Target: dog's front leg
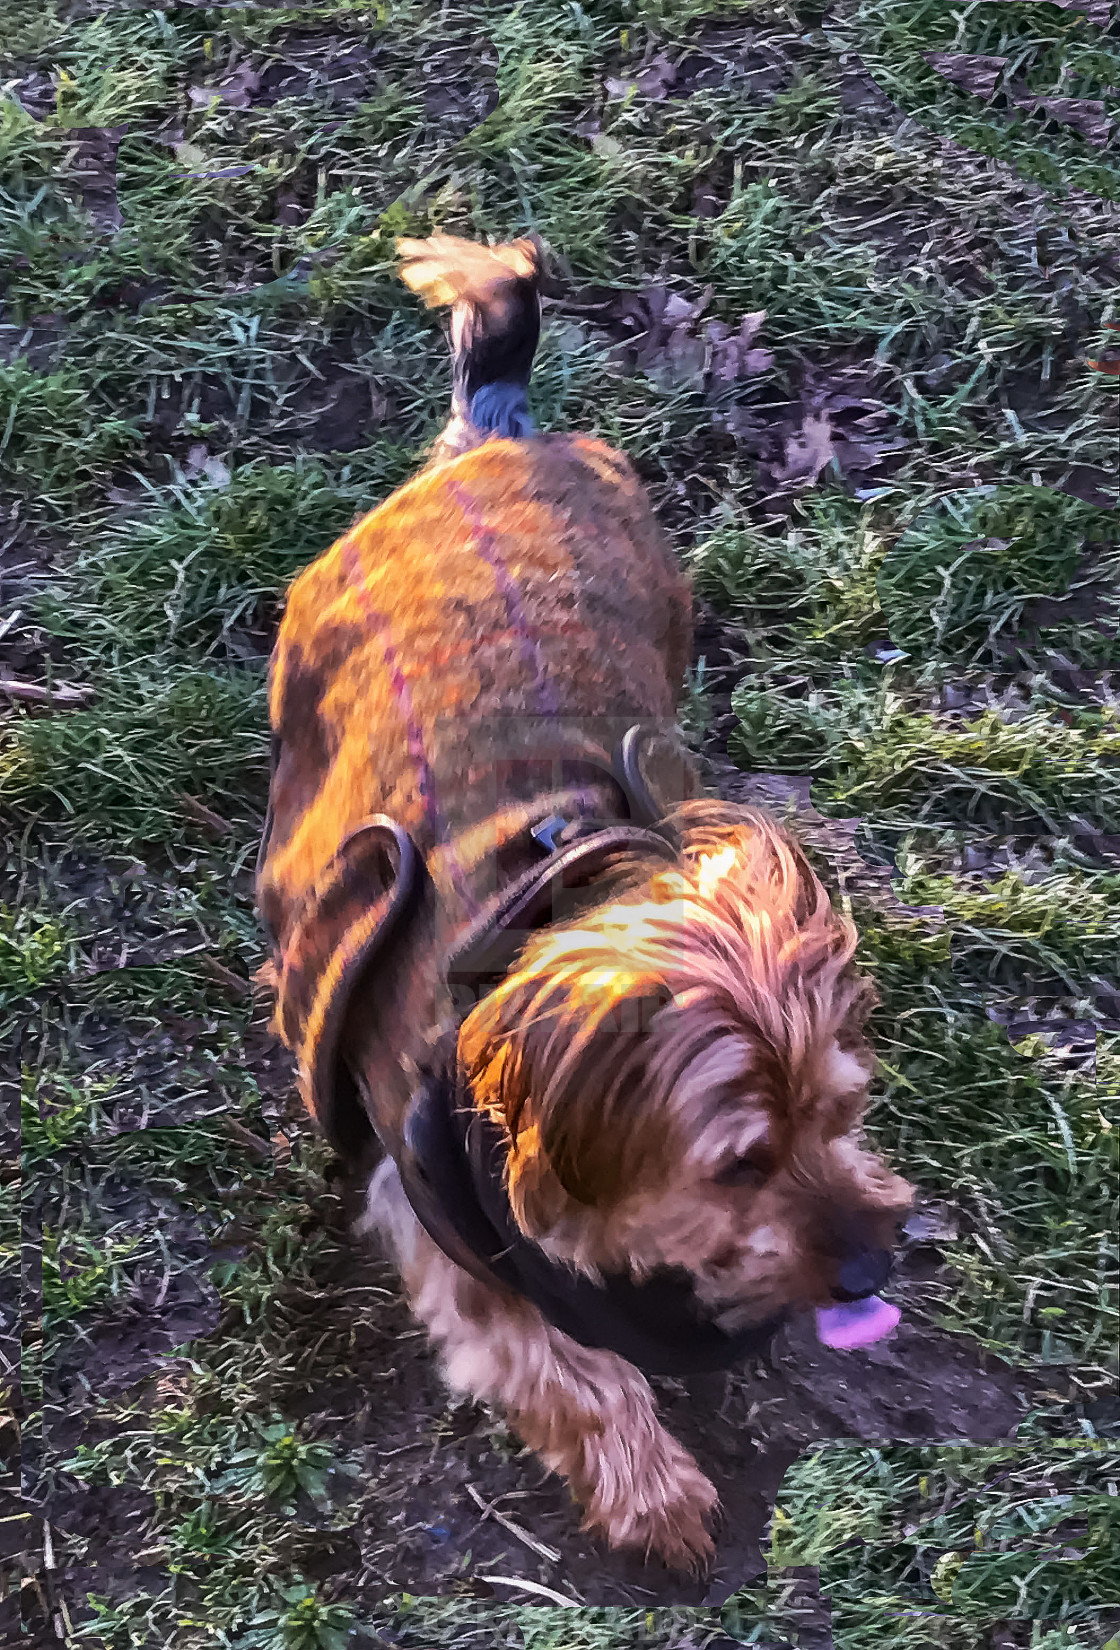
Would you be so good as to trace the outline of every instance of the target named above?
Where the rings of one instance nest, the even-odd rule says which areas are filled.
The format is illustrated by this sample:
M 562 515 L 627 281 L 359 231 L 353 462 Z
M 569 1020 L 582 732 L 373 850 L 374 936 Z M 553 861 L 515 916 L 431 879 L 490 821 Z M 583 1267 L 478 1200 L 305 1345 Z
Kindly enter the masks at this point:
M 415 1313 L 439 1349 L 446 1379 L 454 1391 L 501 1406 L 520 1435 L 551 1469 L 565 1478 L 585 1511 L 584 1528 L 603 1536 L 611 1547 L 639 1549 L 678 1569 L 702 1570 L 714 1551 L 707 1525 L 717 1505 L 717 1492 L 687 1451 L 659 1423 L 653 1391 L 637 1369 L 614 1353 L 584 1348 L 546 1323 L 534 1307 L 481 1284 L 447 1258 L 419 1224 L 405 1196 L 394 1164 L 385 1161 L 372 1177 L 358 1232 L 377 1230 L 390 1241 Z

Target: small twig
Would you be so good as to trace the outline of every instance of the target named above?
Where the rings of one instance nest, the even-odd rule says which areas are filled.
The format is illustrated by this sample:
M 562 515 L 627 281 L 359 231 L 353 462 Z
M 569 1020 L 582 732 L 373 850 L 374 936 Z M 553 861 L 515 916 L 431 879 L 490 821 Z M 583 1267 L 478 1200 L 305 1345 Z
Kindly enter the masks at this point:
M 242 999 L 251 995 L 251 987 L 249 982 L 212 957 L 204 954 L 200 959 L 200 966 L 205 974 L 216 983 L 222 986 L 233 996 Z
M 18 701 L 62 707 L 84 705 L 94 697 L 94 688 L 62 683 L 53 683 L 50 687 L 16 678 L 0 678 L 0 693 Z
M 158 1310 L 162 1307 L 167 1296 L 172 1278 L 172 1272 L 170 1266 L 165 1264 L 164 1275 L 158 1292 L 153 1304 L 153 1309 Z
M 252 1155 L 260 1159 L 272 1157 L 272 1146 L 270 1141 L 266 1141 L 230 1117 L 225 1117 L 224 1124 L 227 1132 Z
M 541 1584 L 524 1579 L 491 1575 L 481 1575 L 477 1578 L 491 1585 L 496 1584 L 511 1586 L 545 1599 L 554 1604 L 568 1608 L 582 1608 L 580 1603 Z
M 232 829 L 230 823 L 206 805 L 188 793 L 180 792 L 177 797 L 178 802 L 184 813 L 203 828 L 207 835 L 218 838 L 228 835 Z
M 539 1541 L 523 1528 L 497 1509 L 492 1503 L 487 1503 L 473 1485 L 467 1484 L 468 1493 L 482 1512 L 484 1518 L 488 1517 L 492 1518 L 541 1558 L 549 1562 L 559 1562 L 561 1553 Z

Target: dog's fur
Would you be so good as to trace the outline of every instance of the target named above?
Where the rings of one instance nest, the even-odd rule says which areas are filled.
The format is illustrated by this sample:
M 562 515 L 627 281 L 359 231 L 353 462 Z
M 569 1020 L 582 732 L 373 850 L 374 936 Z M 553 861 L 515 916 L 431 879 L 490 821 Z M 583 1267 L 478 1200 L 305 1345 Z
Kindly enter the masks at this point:
M 851 1241 L 887 1247 L 911 1192 L 859 1139 L 872 1061 L 861 1033 L 872 993 L 851 967 L 856 938 L 793 842 L 771 818 L 741 807 L 690 798 L 692 782 L 680 767 L 663 794 L 680 847 L 677 865 L 642 864 L 590 914 L 551 926 L 531 942 L 506 980 L 464 1018 L 457 1049 L 473 1102 L 500 1124 L 508 1144 L 508 1190 L 517 1225 L 549 1255 L 589 1274 L 683 1266 L 728 1329 L 830 1299 L 832 1273 Z M 690 599 L 632 470 L 622 456 L 585 436 L 527 436 L 516 405 L 529 368 L 523 352 L 516 372 L 483 383 L 514 407 L 509 438 L 486 428 L 469 371 L 459 371 L 452 426 L 430 465 L 328 551 L 293 586 L 274 661 L 271 708 L 282 751 L 273 784 L 273 830 L 259 891 L 280 955 L 343 838 L 372 813 L 390 813 L 412 832 L 431 866 L 436 895 L 378 998 L 358 990 L 347 1017 L 344 1049 L 375 1118 L 398 1123 L 429 1033 L 449 1012 L 437 957 L 494 877 L 495 852 L 554 787 L 549 762 L 533 765 L 533 739 L 547 726 L 550 753 L 602 751 L 613 728 L 674 717 L 690 650 Z M 571 1485 L 591 1527 L 615 1546 L 634 1546 L 683 1568 L 706 1560 L 717 1493 L 689 1455 L 661 1426 L 646 1378 L 615 1353 L 585 1349 L 546 1323 L 534 1306 L 463 1273 L 427 1236 L 387 1160 L 371 1176 L 362 1227 L 385 1235 L 454 1390 L 500 1405 L 524 1440 Z M 535 303 L 536 248 L 525 242 L 489 251 L 442 237 L 406 245 L 406 279 L 432 302 L 452 302 L 455 350 L 469 358 L 483 324 L 501 341 Z

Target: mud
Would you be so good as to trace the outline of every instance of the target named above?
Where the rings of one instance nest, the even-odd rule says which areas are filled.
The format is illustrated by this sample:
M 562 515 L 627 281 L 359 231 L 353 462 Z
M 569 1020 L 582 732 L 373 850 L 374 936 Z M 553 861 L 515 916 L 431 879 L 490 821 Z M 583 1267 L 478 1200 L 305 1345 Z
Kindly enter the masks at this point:
M 804 1450 L 830 1442 L 997 1442 L 1012 1437 L 1042 1377 L 1025 1378 L 982 1354 L 972 1343 L 908 1317 L 890 1342 L 857 1354 L 833 1353 L 817 1344 L 809 1324 L 794 1323 L 781 1333 L 765 1359 L 742 1371 L 685 1382 L 655 1382 L 665 1424 L 688 1446 L 720 1491 L 724 1512 L 711 1574 L 691 1581 L 635 1556 L 609 1554 L 582 1533 L 566 1489 L 477 1405 L 448 1402 L 429 1351 L 406 1310 L 394 1271 L 366 1247 L 352 1247 L 344 1221 L 358 1206 L 359 1188 L 342 1182 L 342 1202 L 331 1201 L 331 1249 L 316 1280 L 317 1292 L 280 1303 L 306 1336 L 309 1354 L 290 1390 L 278 1382 L 273 1399 L 283 1414 L 362 1463 L 360 1477 L 341 1488 L 335 1506 L 354 1517 L 347 1530 L 321 1531 L 315 1550 L 324 1576 L 346 1571 L 355 1600 L 372 1606 L 396 1590 L 533 1602 L 512 1583 L 528 1579 L 586 1605 L 722 1604 L 735 1589 L 764 1575 L 762 1548 L 774 1498 L 788 1468 Z M 50 1521 L 62 1532 L 86 1535 L 105 1577 L 126 1584 L 122 1557 L 150 1508 L 142 1497 L 125 1504 L 117 1490 L 69 1489 L 60 1484 L 50 1499 Z M 131 1357 L 101 1327 L 98 1354 L 106 1359 L 105 1388 L 158 1363 L 156 1336 L 170 1327 L 166 1320 L 134 1341 Z M 938 1268 L 934 1248 L 915 1244 L 901 1265 L 897 1290 L 904 1299 Z M 79 1434 L 72 1414 L 51 1430 L 52 1451 L 72 1448 Z M 313 1531 L 324 1515 L 306 1503 L 295 1515 Z M 65 1406 L 76 1394 L 62 1370 L 58 1395 Z M 76 1596 L 89 1581 L 85 1568 L 67 1579 Z

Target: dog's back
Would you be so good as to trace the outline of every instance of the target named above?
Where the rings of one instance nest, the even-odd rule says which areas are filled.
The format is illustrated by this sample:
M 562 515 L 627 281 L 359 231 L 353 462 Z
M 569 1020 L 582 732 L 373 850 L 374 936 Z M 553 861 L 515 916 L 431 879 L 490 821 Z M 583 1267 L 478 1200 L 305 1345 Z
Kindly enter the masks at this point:
M 404 243 L 406 279 L 432 303 L 451 302 L 455 382 L 450 449 L 445 441 L 428 467 L 357 524 L 295 581 L 272 661 L 271 712 L 280 750 L 272 790 L 273 827 L 260 893 L 277 933 L 349 831 L 376 812 L 390 814 L 426 848 L 483 818 L 501 744 L 522 745 L 544 720 L 574 742 L 572 754 L 602 746 L 604 730 L 638 720 L 672 721 L 692 642 L 689 593 L 629 462 L 605 444 L 585 436 L 533 434 L 525 397 L 538 325 L 538 259 L 530 242 L 493 250 L 437 236 L 432 242 Z

